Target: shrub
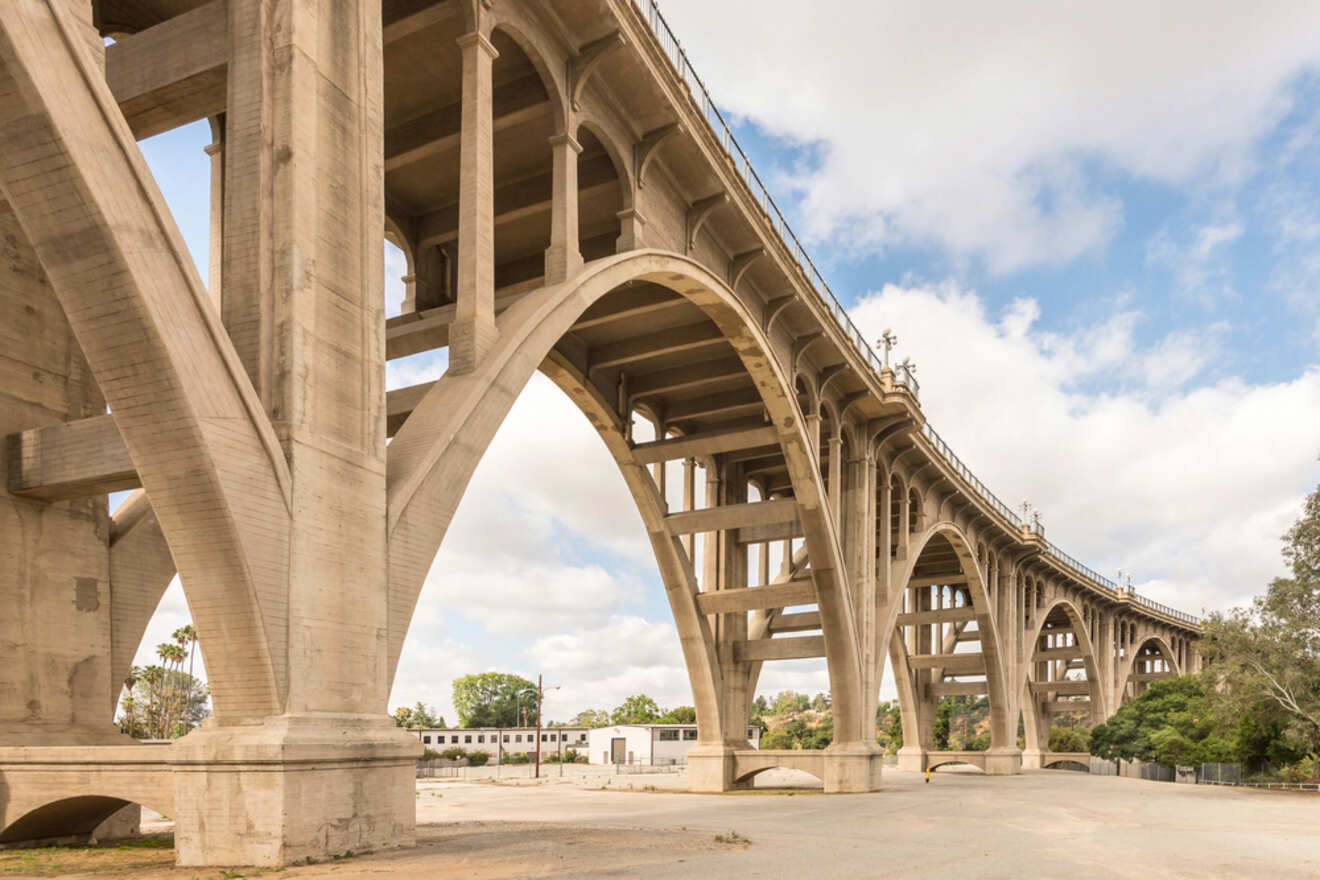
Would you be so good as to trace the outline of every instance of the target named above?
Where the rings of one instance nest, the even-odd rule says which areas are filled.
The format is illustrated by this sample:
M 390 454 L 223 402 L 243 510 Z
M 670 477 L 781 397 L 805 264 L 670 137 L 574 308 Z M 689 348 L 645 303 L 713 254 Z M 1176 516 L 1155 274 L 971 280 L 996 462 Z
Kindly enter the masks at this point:
M 579 759 L 578 755 L 575 749 L 566 749 L 563 755 L 563 763 L 576 763 Z
M 440 753 L 440 757 L 450 760 L 459 760 L 468 756 L 464 749 L 455 746 L 447 749 Z
M 469 766 L 482 766 L 488 763 L 491 755 L 487 752 L 478 750 L 467 754 Z
M 503 759 L 503 763 L 510 764 L 526 764 L 530 761 L 529 756 L 526 752 L 505 752 Z
M 426 746 L 423 753 L 422 758 L 426 760 L 435 759 L 441 757 L 440 753 Z

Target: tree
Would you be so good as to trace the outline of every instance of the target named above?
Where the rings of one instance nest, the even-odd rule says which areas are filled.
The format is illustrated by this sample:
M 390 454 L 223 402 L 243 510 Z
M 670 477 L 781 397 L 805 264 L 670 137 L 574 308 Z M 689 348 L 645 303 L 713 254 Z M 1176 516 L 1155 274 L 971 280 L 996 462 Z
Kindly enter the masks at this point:
M 119 727 L 125 734 L 142 739 L 167 739 L 181 736 L 197 726 L 209 715 L 209 692 L 204 682 L 178 670 L 153 665 L 145 667 L 133 667 L 124 682 L 125 691 L 120 701 Z
M 1231 743 L 1221 735 L 1208 691 L 1213 691 L 1201 676 L 1183 676 L 1154 682 L 1140 696 L 1121 707 L 1108 721 L 1093 728 L 1090 734 L 1089 750 L 1091 754 L 1108 759 L 1137 759 L 1189 765 L 1212 761 L 1230 761 L 1236 757 Z
M 799 712 L 806 711 L 810 705 L 810 699 L 804 694 L 789 690 L 780 692 L 775 698 L 771 714 L 777 717 L 784 717 Z
M 658 723 L 673 724 L 692 724 L 696 723 L 696 717 L 695 708 L 690 706 L 678 706 L 663 713 L 657 720 Z
M 1090 736 L 1086 728 L 1071 726 L 1062 726 L 1056 725 L 1051 728 L 1049 740 L 1049 750 L 1055 752 L 1088 752 Z
M 1203 651 L 1212 673 L 1216 676 L 1223 715 L 1234 718 L 1259 713 L 1262 694 L 1282 711 L 1285 722 L 1281 732 L 1286 750 L 1314 758 L 1320 755 L 1320 486 L 1306 498 L 1301 517 L 1283 537 L 1283 555 L 1291 570 L 1291 577 L 1274 579 L 1264 596 L 1257 596 L 1249 609 L 1235 609 L 1227 614 L 1214 613 L 1207 619 Z
M 812 710 L 821 712 L 828 711 L 831 707 L 831 699 L 829 695 L 824 693 L 819 693 L 811 700 L 810 707 Z
M 932 746 L 935 750 L 948 750 L 949 742 L 953 702 L 952 698 L 941 698 L 937 707 L 933 725 Z
M 611 713 L 611 723 L 616 724 L 638 724 L 653 723 L 660 715 L 659 707 L 653 699 L 643 694 L 638 694 L 629 697 Z
M 570 726 L 597 728 L 611 725 L 610 716 L 608 710 L 599 709 L 586 709 L 578 713 L 570 722 Z
M 396 726 L 413 729 L 430 729 L 443 728 L 447 726 L 442 716 L 434 714 L 434 709 L 421 701 L 418 701 L 414 707 L 403 706 L 399 707 L 394 711 L 393 716 Z
M 514 727 L 520 725 L 520 708 L 527 717 L 535 717 L 537 690 L 533 683 L 517 675 L 493 672 L 465 675 L 454 680 L 452 701 L 462 727 Z

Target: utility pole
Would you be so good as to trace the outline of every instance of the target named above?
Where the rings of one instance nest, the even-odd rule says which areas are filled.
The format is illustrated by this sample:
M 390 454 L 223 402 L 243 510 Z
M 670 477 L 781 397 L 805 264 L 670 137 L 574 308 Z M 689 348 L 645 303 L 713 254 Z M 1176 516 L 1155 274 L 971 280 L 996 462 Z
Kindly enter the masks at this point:
M 542 691 L 542 675 L 538 674 L 537 691 L 536 724 L 536 734 L 534 739 L 535 751 L 535 778 L 539 779 L 540 761 L 541 715 Z

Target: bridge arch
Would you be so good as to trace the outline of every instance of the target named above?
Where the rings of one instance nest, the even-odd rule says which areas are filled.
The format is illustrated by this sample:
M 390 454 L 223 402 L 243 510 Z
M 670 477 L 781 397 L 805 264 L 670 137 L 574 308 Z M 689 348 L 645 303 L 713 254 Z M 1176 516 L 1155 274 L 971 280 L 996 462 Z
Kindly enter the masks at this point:
M 1059 597 L 1044 605 L 1034 620 L 1034 625 L 1025 635 L 1023 659 L 1016 675 L 1022 700 L 1024 733 L 1028 752 L 1047 752 L 1052 719 L 1051 704 L 1060 696 L 1075 696 L 1075 681 L 1085 681 L 1091 721 L 1096 722 L 1108 716 L 1105 688 L 1099 669 L 1098 659 L 1085 618 L 1084 610 L 1072 599 Z M 1083 662 L 1084 679 L 1066 679 L 1077 658 Z M 1042 645 L 1046 637 L 1070 644 Z M 1058 687 L 1051 690 L 1050 685 L 1058 683 Z M 1054 670 L 1044 669 L 1048 663 Z M 1042 678 L 1041 671 L 1048 673 Z
M 922 762 L 932 746 L 931 729 L 940 697 L 986 695 L 990 709 L 991 751 L 1016 751 L 1010 723 L 1009 683 L 995 616 L 983 571 L 977 560 L 973 542 L 958 524 L 941 520 L 912 538 L 908 562 L 902 563 L 894 583 L 903 589 L 891 603 L 885 631 L 901 709 L 905 752 L 922 751 Z M 943 607 L 938 595 L 930 594 L 931 587 L 942 591 L 950 587 L 965 598 L 965 603 Z M 959 642 L 978 641 L 980 650 L 972 652 L 956 651 Z M 983 674 L 984 681 L 944 681 Z
M 1176 656 L 1169 643 L 1164 637 L 1153 634 L 1135 637 L 1132 643 L 1135 647 L 1123 660 L 1123 672 L 1118 678 L 1119 695 L 1116 704 L 1121 705 L 1138 696 L 1144 691 L 1149 682 L 1182 675 Z
M 851 741 L 862 739 L 859 656 L 838 542 L 829 523 L 825 495 L 791 385 L 753 317 L 725 283 L 693 260 L 662 251 L 636 251 L 595 261 L 570 281 L 527 294 L 498 318 L 500 334 L 494 348 L 473 374 L 444 377 L 435 383 L 397 433 L 391 445 L 388 476 L 391 610 L 389 673 L 392 677 L 420 588 L 474 468 L 519 392 L 538 367 L 565 388 L 598 430 L 624 474 L 655 550 L 689 671 L 703 742 L 716 743 L 746 726 L 721 707 L 722 676 L 708 620 L 697 606 L 697 576 L 681 541 L 666 522 L 666 511 L 647 468 L 634 460 L 614 406 L 589 381 L 590 366 L 555 348 L 566 332 L 596 302 L 627 285 L 645 282 L 665 288 L 695 306 L 716 326 L 755 382 L 760 405 L 776 430 L 809 551 L 835 705 L 836 738 Z

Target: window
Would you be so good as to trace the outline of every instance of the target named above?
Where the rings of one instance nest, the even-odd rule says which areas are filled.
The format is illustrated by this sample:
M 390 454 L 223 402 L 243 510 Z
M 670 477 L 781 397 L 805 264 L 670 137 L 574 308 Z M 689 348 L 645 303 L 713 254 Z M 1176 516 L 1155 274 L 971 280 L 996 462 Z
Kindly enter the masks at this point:
M 484 734 L 480 734 L 479 736 L 478 734 L 478 743 L 484 743 L 485 741 L 485 736 Z
M 661 741 L 679 741 L 679 730 L 660 730 L 658 733 L 658 739 Z
M 522 741 L 522 734 L 516 734 L 515 737 L 515 742 L 521 743 Z
M 422 738 L 424 744 L 430 744 L 431 742 L 431 736 L 427 735 Z
M 684 741 L 697 740 L 697 730 L 693 728 L 682 730 Z
M 548 741 L 547 734 L 541 734 L 541 740 L 542 742 L 546 742 Z
M 460 741 L 458 735 L 452 735 L 450 740 L 451 744 L 456 744 Z
M 758 728 L 748 728 L 748 739 L 755 739 L 757 736 L 757 732 Z
M 465 735 L 464 738 L 464 742 L 470 744 L 472 741 L 472 736 L 470 735 Z
M 507 743 L 511 740 L 509 734 L 503 734 L 503 742 Z

